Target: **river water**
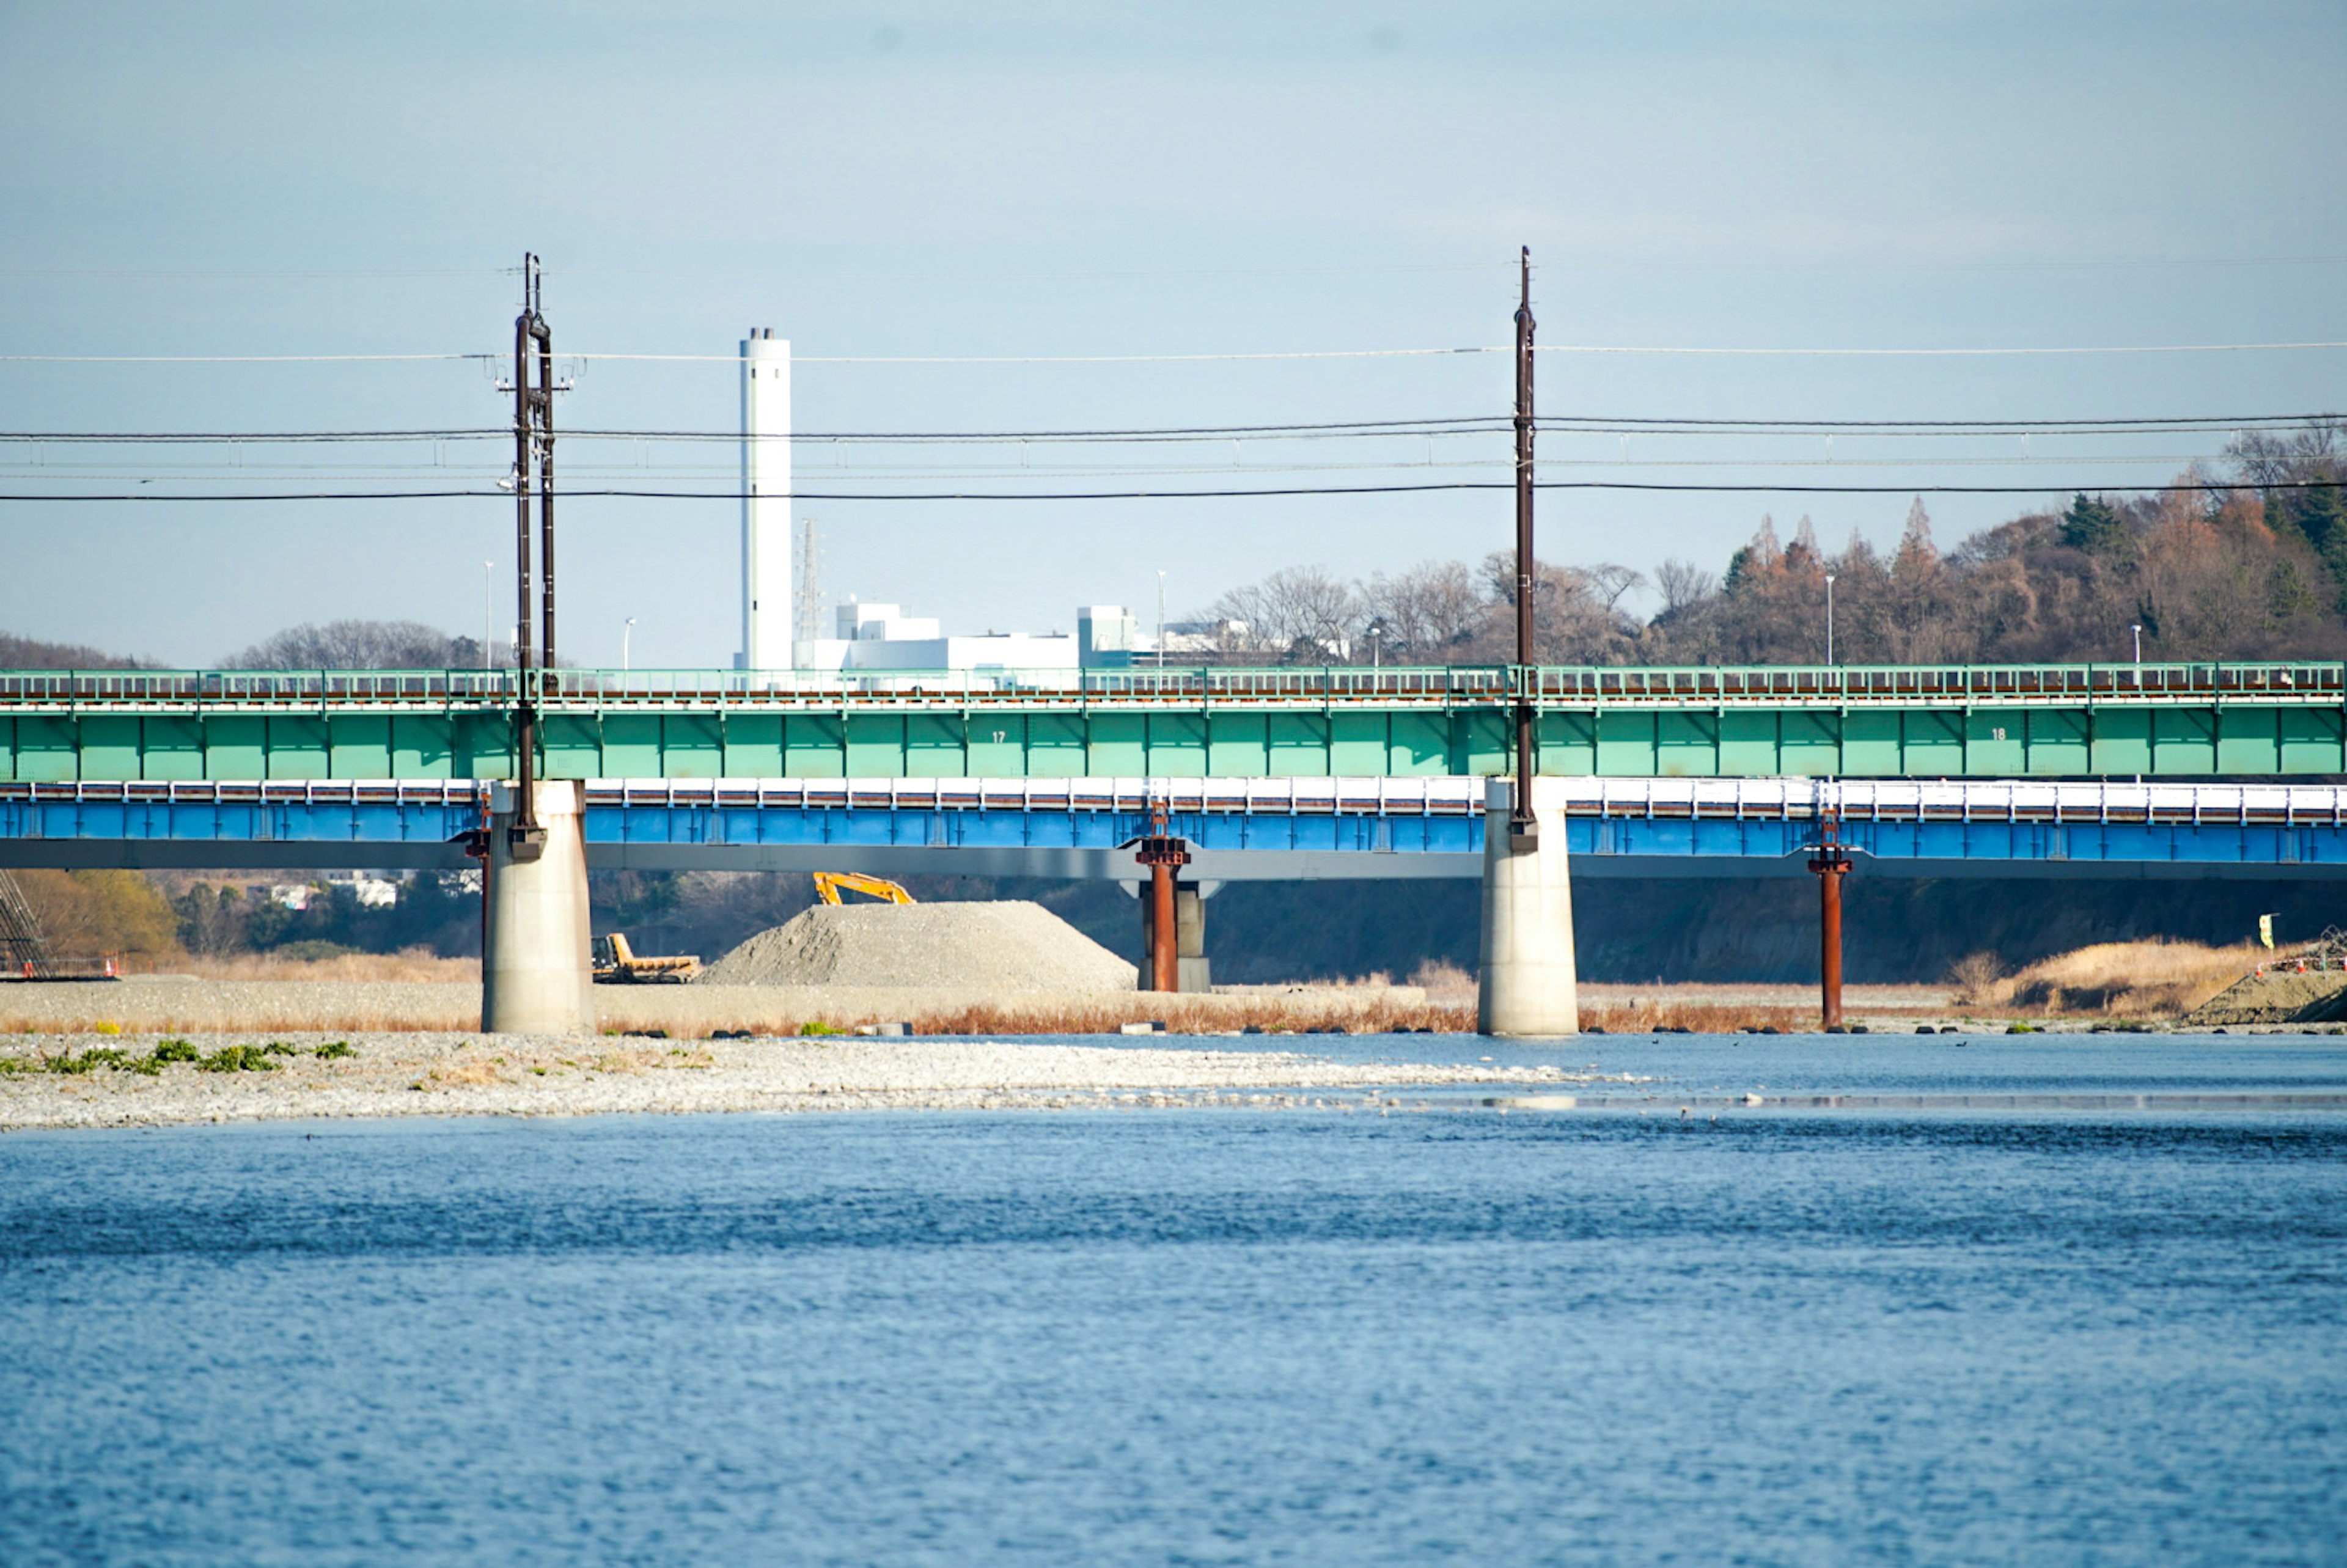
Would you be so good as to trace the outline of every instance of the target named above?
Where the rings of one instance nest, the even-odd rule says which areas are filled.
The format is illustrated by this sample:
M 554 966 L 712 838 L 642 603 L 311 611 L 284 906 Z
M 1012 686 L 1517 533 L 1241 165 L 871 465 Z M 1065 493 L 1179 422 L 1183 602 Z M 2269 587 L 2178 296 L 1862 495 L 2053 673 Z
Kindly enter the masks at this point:
M 8 1136 L 0 1149 L 0 1563 L 2220 1563 L 2347 1562 L 2347 1041 L 1595 1039 L 1531 1050 L 1422 1038 L 1315 1041 L 1370 1060 L 1493 1055 L 1640 1078 L 1575 1091 L 1583 1109 L 1512 1112 L 1397 1090 L 1402 1108 L 1153 1111 L 323 1122 Z M 1858 1111 L 1781 1106 L 1829 1093 L 1863 1099 Z

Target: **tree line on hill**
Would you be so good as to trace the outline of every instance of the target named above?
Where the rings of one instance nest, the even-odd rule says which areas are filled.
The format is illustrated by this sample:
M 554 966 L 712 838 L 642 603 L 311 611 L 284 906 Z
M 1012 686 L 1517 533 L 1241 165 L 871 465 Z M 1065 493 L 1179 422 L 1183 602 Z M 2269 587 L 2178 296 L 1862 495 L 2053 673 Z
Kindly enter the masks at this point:
M 2131 659 L 2137 628 L 2147 661 L 2342 657 L 2347 646 L 2347 425 L 2321 421 L 2288 434 L 2249 433 L 2230 444 L 2223 465 L 2194 468 L 2173 486 L 2147 495 L 2075 495 L 2065 508 L 2028 513 L 1940 550 L 1922 498 L 1911 502 L 1899 544 L 1887 558 L 1857 534 L 1838 552 L 1822 548 L 1806 516 L 1785 540 L 1768 516 L 1719 571 L 1672 559 L 1648 576 L 1620 565 L 1535 565 L 1535 656 L 1548 664 L 1819 663 L 1826 660 L 1828 578 L 1832 578 L 1834 659 L 1842 663 L 2107 661 Z M 1203 618 L 1223 627 L 1224 658 L 1298 663 L 1490 664 L 1512 661 L 1517 579 L 1512 552 L 1497 551 L 1476 562 L 1431 560 L 1394 575 L 1347 581 L 1318 567 L 1288 568 L 1219 598 Z M 1629 606 L 1650 588 L 1660 607 L 1644 619 Z
M 2321 420 L 2287 433 L 2250 432 L 2232 441 L 2220 463 L 2193 467 L 2172 487 L 2142 495 L 2076 495 L 2062 509 L 2030 512 L 1941 549 L 1920 497 L 1910 506 L 1899 544 L 1886 556 L 1859 536 L 1829 553 L 1803 517 L 1785 538 L 1768 516 L 1719 570 L 1669 559 L 1649 575 L 1618 564 L 1534 564 L 1536 659 L 1550 664 L 1818 663 L 1826 660 L 1826 579 L 1833 578 L 1834 658 L 1847 663 L 2105 661 L 2132 658 L 2137 627 L 2147 660 L 2347 657 L 2347 424 Z M 1512 552 L 1494 551 L 1478 561 L 1430 560 L 1393 574 L 1348 580 L 1317 566 L 1290 567 L 1224 594 L 1199 614 L 1215 645 L 1187 657 L 1234 663 L 1490 664 L 1513 661 L 1516 573 Z M 467 669 L 484 663 L 481 641 L 410 620 L 343 620 L 288 628 L 221 661 L 228 669 Z M 0 668 L 121 668 L 152 664 L 89 649 L 0 634 Z M 504 663 L 511 650 L 497 644 L 486 661 Z
M 344 619 L 290 627 L 228 656 L 211 667 L 225 670 L 456 670 L 504 664 L 511 656 L 510 643 L 493 643 L 485 661 L 481 640 L 446 633 L 419 621 Z M 150 669 L 163 667 L 154 659 L 118 655 L 87 645 L 51 642 L 0 632 L 0 669 L 52 670 Z
M 428 872 L 407 880 L 392 907 L 363 906 L 350 886 L 314 886 L 305 907 L 295 909 L 270 897 L 271 885 L 304 879 L 285 872 L 146 873 L 133 870 L 23 868 L 3 873 L 13 881 L 53 955 L 67 958 L 122 958 L 133 972 L 169 967 L 190 957 L 213 958 L 254 954 L 315 959 L 347 952 L 391 953 L 419 949 L 445 957 L 477 955 L 481 927 L 481 897 Z

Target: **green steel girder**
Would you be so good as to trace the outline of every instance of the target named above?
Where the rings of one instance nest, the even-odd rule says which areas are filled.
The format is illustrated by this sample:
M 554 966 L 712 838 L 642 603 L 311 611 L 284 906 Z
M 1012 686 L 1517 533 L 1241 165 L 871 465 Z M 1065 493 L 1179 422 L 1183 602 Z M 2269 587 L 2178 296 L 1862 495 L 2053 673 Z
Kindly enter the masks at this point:
M 1333 703 L 1270 710 L 1170 703 L 1150 708 L 1035 709 L 974 705 L 964 711 L 827 712 L 554 710 L 541 719 L 541 768 L 546 776 L 587 778 L 1460 775 L 1507 772 L 1512 716 L 1505 703 L 1449 704 L 1425 711 Z M 2119 701 L 1920 705 L 1546 703 L 1538 713 L 1539 765 L 1544 774 L 1619 776 L 2072 777 L 2269 777 L 2347 774 L 2347 712 L 2336 693 L 2293 701 Z M 504 712 L 248 712 L 10 713 L 0 706 L 0 779 L 35 781 L 504 778 L 514 772 L 510 723 Z

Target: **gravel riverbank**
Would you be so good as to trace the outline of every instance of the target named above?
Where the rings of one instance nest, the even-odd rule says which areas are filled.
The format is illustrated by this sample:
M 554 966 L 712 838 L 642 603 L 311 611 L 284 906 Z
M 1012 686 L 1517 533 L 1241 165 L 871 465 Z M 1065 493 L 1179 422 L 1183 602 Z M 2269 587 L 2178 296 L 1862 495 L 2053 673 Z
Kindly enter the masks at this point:
M 906 1020 L 925 1033 L 1112 1033 L 1122 1022 L 1163 1020 L 1177 1030 L 1340 1027 L 1370 1031 L 1403 1028 L 1471 1028 L 1471 994 L 1447 1008 L 1430 1005 L 1425 991 L 1410 987 L 1267 989 L 1245 994 L 1171 996 L 1148 992 L 1055 991 L 1006 988 L 729 985 L 702 982 L 691 985 L 609 985 L 593 988 L 599 1028 L 702 1037 L 722 1029 L 788 1035 L 812 1020 L 843 1030 L 862 1023 Z M 477 983 L 319 980 L 227 980 L 157 975 L 107 984 L 0 983 L 0 1032 L 101 1032 L 108 1024 L 128 1033 L 423 1030 L 452 1033 L 478 1029 L 481 989 Z
M 1365 1092 L 1399 1086 L 1471 1083 L 1545 1084 L 1628 1081 L 1548 1067 L 1339 1062 L 1296 1052 L 1198 1050 L 939 1040 L 786 1039 L 681 1042 L 627 1036 L 583 1040 L 405 1031 L 343 1034 L 191 1035 L 173 1053 L 204 1060 L 152 1062 L 163 1037 L 89 1035 L 17 1039 L 0 1043 L 0 1131 L 310 1118 L 933 1109 L 1053 1109 L 1081 1105 L 1312 1104 L 1336 1093 L 1343 1104 L 1363 1104 Z M 139 1067 L 108 1063 L 61 1073 L 46 1063 L 108 1050 Z M 275 1054 L 235 1050 L 276 1041 Z M 351 1054 L 318 1051 L 339 1040 Z

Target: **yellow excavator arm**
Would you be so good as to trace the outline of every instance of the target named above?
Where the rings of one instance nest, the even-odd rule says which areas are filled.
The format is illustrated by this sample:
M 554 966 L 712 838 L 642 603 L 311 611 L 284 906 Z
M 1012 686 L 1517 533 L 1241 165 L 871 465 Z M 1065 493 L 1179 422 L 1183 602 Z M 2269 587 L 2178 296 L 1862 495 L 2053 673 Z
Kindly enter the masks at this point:
M 892 904 L 911 905 L 917 901 L 901 885 L 890 880 L 861 873 L 814 873 L 815 886 L 822 903 L 835 906 L 842 905 L 842 889 L 863 893 Z
M 698 975 L 701 966 L 697 956 L 647 957 L 634 953 L 626 935 L 615 932 L 606 937 L 592 938 L 591 979 L 600 983 L 624 983 L 685 982 Z

